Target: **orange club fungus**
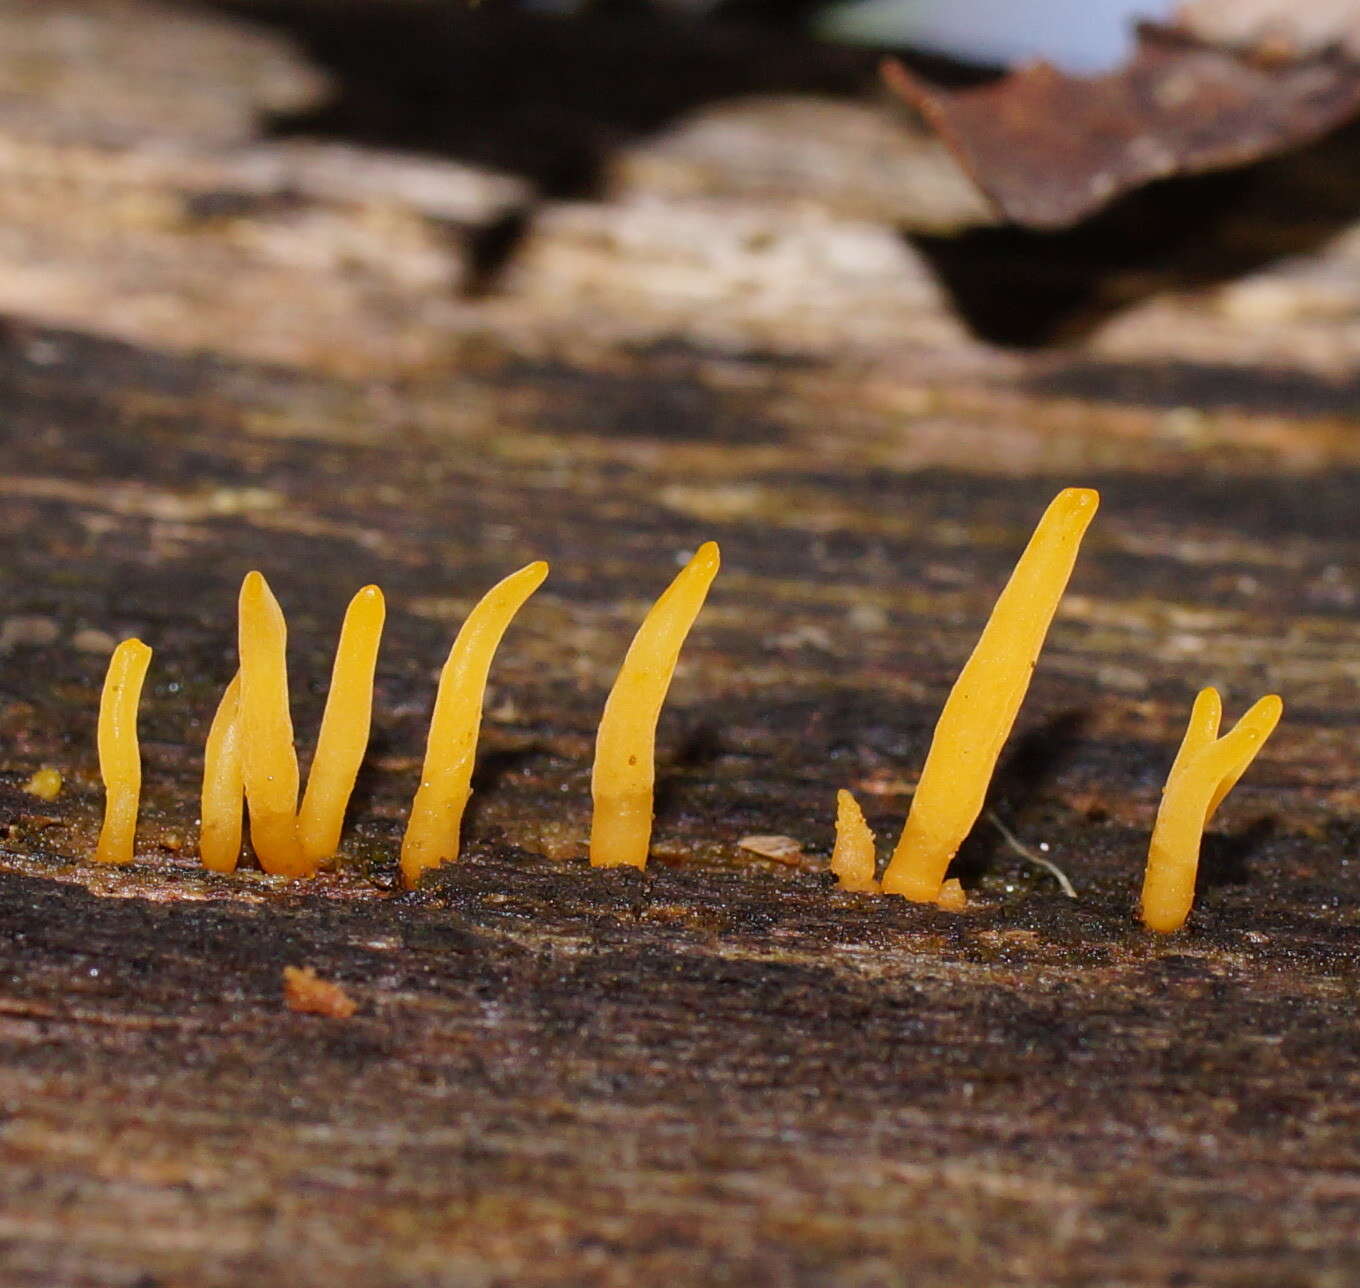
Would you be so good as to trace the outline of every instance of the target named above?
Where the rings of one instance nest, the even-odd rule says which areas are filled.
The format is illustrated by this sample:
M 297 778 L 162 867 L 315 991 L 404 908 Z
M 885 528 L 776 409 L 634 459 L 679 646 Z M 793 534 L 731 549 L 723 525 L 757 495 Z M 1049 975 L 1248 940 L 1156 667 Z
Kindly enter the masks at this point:
M 656 728 L 682 646 L 701 609 L 720 565 L 720 552 L 715 542 L 706 542 L 699 549 L 651 608 L 633 639 L 605 705 L 598 729 L 592 780 L 593 810 L 590 841 L 591 865 L 646 867 L 653 819 L 654 749 Z
M 222 873 L 235 871 L 240 854 L 242 837 L 242 808 L 244 792 L 242 762 L 242 729 L 240 717 L 240 672 L 231 680 L 220 702 L 210 727 L 205 748 L 200 817 L 200 858 L 205 868 Z
M 325 707 L 297 823 L 298 844 L 304 861 L 314 866 L 336 854 L 349 801 L 369 742 L 376 661 L 386 614 L 384 596 L 375 584 L 362 588 L 351 600 L 342 624 Z
M 385 612 L 383 597 L 377 586 L 365 587 L 352 599 L 343 622 L 318 742 L 301 811 L 297 802 L 300 780 L 291 720 L 286 663 L 286 623 L 281 609 L 262 575 L 253 571 L 244 578 L 239 601 L 239 672 L 229 684 L 210 728 L 205 754 L 200 852 L 204 865 L 215 871 L 233 871 L 240 853 L 242 795 L 248 808 L 252 845 L 265 872 L 292 877 L 312 876 L 336 848 L 348 803 L 369 736 L 374 672 Z
M 132 862 L 141 788 L 141 762 L 137 728 L 137 717 L 141 693 L 153 651 L 138 639 L 121 641 L 111 656 L 101 696 L 97 736 L 97 744 L 100 772 L 106 793 L 105 812 L 95 854 L 98 862 L 124 864 Z
M 240 718 L 242 726 L 242 777 L 249 815 L 251 840 L 258 860 L 266 872 L 294 877 L 313 875 L 313 869 L 303 860 L 297 839 L 296 818 L 299 772 L 293 737 L 286 663 L 286 623 L 280 606 L 261 573 L 251 572 L 244 579 L 239 598 L 238 644 L 240 661 Z
M 461 819 L 469 799 L 487 679 L 494 655 L 511 620 L 548 575 L 547 563 L 533 562 L 499 582 L 476 604 L 456 636 L 440 677 L 428 738 L 420 785 L 415 795 L 401 849 L 401 867 L 404 884 L 413 887 L 424 870 L 459 857 Z
M 1098 507 L 1098 494 L 1092 489 L 1067 488 L 1050 503 L 1000 595 L 979 640 L 950 693 L 938 721 L 901 837 L 883 877 L 882 890 L 919 902 L 938 902 L 948 866 L 980 815 L 995 765 L 1025 696 L 1039 654 L 1073 568 L 1084 535 Z M 951 890 L 949 904 L 958 906 L 957 893 Z
M 1269 695 L 1256 702 L 1227 734 L 1219 736 L 1223 705 L 1217 691 L 1208 687 L 1198 694 L 1180 747 L 1169 772 L 1151 838 L 1141 900 L 1141 918 L 1150 929 L 1166 934 L 1181 929 L 1191 912 L 1203 833 L 1219 806 L 1258 753 L 1282 716 L 1283 704 L 1277 695 Z
M 848 790 L 840 789 L 837 794 L 836 836 L 830 863 L 831 872 L 836 876 L 841 889 L 853 892 L 875 892 L 880 889 L 876 876 L 875 835 L 868 826 L 858 802 Z
M 232 872 L 241 853 L 244 804 L 255 852 L 265 872 L 292 877 L 311 876 L 336 851 L 353 787 L 369 741 L 376 661 L 385 618 L 384 596 L 375 585 L 361 589 L 347 606 L 317 744 L 301 805 L 286 669 L 287 623 L 262 574 L 251 572 L 239 595 L 239 670 L 227 686 L 211 724 L 205 748 L 200 853 L 205 868 Z M 850 791 L 839 791 L 831 870 L 845 891 L 892 893 L 960 912 L 967 903 L 959 881 L 945 879 L 950 862 L 982 812 L 988 786 L 1099 500 L 1093 490 L 1071 487 L 1053 499 L 1030 539 L 941 712 L 899 843 L 879 885 L 874 835 Z M 653 605 L 631 642 L 600 719 L 592 778 L 591 864 L 645 868 L 651 839 L 656 727 L 681 651 L 720 567 L 718 546 L 704 543 Z M 401 849 L 401 872 L 408 888 L 428 869 L 457 858 L 475 761 L 487 681 L 497 649 L 514 617 L 547 577 L 547 564 L 535 561 L 505 578 L 484 595 L 462 624 L 440 674 L 419 788 L 415 793 Z M 1223 705 L 1215 689 L 1199 693 L 1165 787 L 1151 839 L 1141 901 L 1142 920 L 1153 931 L 1168 933 L 1183 927 L 1191 910 L 1203 831 L 1282 717 L 1282 700 L 1273 694 L 1256 702 L 1229 733 L 1219 736 Z M 152 650 L 136 639 L 121 642 L 110 659 L 99 710 L 98 751 L 107 804 L 95 857 L 102 862 L 131 862 L 142 782 L 136 713 Z M 60 778 L 50 785 L 35 775 L 29 790 L 60 791 Z
M 64 782 L 63 775 L 53 767 L 43 767 L 32 774 L 23 790 L 36 797 L 48 802 L 55 801 L 60 795 Z

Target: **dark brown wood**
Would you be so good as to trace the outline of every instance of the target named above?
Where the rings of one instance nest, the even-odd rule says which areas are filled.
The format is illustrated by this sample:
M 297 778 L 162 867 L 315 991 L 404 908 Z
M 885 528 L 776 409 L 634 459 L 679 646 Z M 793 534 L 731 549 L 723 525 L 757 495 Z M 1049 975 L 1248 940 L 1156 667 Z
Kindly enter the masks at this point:
M 395 158 L 360 147 L 319 162 L 318 144 L 35 137 L 9 125 L 0 245 L 0 823 L 0 1281 L 7 1285 L 908 1284 L 1344 1285 L 1360 1274 L 1357 789 L 1356 275 L 1350 228 L 1360 201 L 1345 139 L 1248 178 L 1228 211 L 1197 213 L 1201 259 L 1234 267 L 1209 286 L 1169 253 L 1092 283 L 1121 308 L 1066 350 L 1005 352 L 975 340 L 926 262 L 888 223 L 770 194 L 648 197 L 642 163 L 617 199 L 536 201 L 517 179 L 406 158 L 408 187 L 375 189 Z M 344 603 L 370 579 L 390 596 L 372 747 L 338 863 L 316 882 L 205 874 L 194 857 L 197 780 L 208 719 L 232 668 L 235 589 L 249 567 L 266 570 L 289 615 L 299 745 L 311 747 Z M 1098 485 L 1104 501 L 992 793 L 997 816 L 1073 878 L 1075 900 L 983 826 L 959 858 L 971 905 L 963 916 L 837 891 L 825 870 L 837 787 L 853 787 L 885 846 L 896 834 L 941 701 L 1043 504 L 1065 483 Z M 656 847 L 646 873 L 592 871 L 585 862 L 592 735 L 605 692 L 637 620 L 683 556 L 706 537 L 721 541 L 725 566 L 687 648 L 661 728 Z M 553 568 L 497 657 L 464 858 L 407 894 L 397 884 L 397 850 L 439 666 L 462 614 L 497 577 L 536 556 Z M 1191 927 L 1166 940 L 1144 934 L 1133 915 L 1149 823 L 1195 689 L 1220 684 L 1231 716 L 1268 689 L 1285 695 L 1286 722 L 1214 824 Z M 89 863 L 100 814 L 92 732 L 109 642 L 133 632 L 156 649 L 143 708 L 146 802 L 136 864 L 115 870 Z M 349 1020 L 294 1012 L 284 1000 L 286 966 L 312 968 L 359 1004 Z M 479 296 L 454 290 L 508 210 L 529 215 L 521 240 Z M 749 834 L 785 834 L 804 847 L 794 865 L 738 848 Z M 67 777 L 51 804 L 23 791 L 42 764 Z M 207 57 L 192 92 L 216 93 Z

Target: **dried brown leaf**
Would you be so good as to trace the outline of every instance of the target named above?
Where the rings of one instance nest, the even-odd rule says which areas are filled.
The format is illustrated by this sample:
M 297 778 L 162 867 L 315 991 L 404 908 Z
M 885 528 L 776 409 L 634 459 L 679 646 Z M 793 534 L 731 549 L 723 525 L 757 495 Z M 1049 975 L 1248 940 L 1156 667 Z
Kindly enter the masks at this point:
M 1045 64 L 1028 65 L 994 82 L 957 90 L 939 89 L 892 61 L 883 68 L 887 85 L 926 116 L 1004 218 L 1035 229 L 1060 229 L 1080 221 L 1123 193 L 1158 179 L 1239 165 L 1310 140 L 1360 112 L 1360 64 L 1332 50 L 1294 61 L 1253 57 L 1235 50 L 1207 46 L 1165 29 L 1147 28 L 1141 33 L 1137 53 L 1120 71 L 1095 77 L 1074 77 Z

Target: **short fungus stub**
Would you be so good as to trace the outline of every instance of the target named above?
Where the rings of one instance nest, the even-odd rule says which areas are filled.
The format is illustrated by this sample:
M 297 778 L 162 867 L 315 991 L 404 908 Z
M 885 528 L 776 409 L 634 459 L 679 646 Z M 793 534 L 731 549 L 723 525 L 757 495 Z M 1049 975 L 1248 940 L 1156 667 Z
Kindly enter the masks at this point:
M 485 693 L 490 667 L 503 635 L 521 607 L 546 579 L 549 565 L 538 560 L 503 579 L 482 597 L 460 628 L 441 673 L 430 725 L 420 784 L 415 794 L 401 848 L 401 868 L 404 885 L 414 886 L 423 871 L 459 857 L 461 820 L 470 794 Z
M 1081 541 L 1098 507 L 1098 494 L 1092 489 L 1070 488 L 1059 493 L 1046 510 L 998 600 L 974 650 L 962 670 L 941 712 L 901 838 L 883 877 L 883 891 L 931 904 L 939 899 L 948 865 L 980 815 L 995 765 L 1027 691 L 1037 659 L 1075 563 Z
M 719 547 L 712 541 L 702 546 L 653 605 L 633 639 L 605 705 L 598 730 L 592 778 L 593 810 L 590 843 L 590 863 L 595 866 L 646 867 L 653 819 L 654 755 L 656 727 L 684 640 L 697 617 L 720 566 Z
M 1183 927 L 1192 909 L 1203 833 L 1219 806 L 1253 760 L 1280 720 L 1284 707 L 1278 695 L 1268 695 L 1255 703 L 1228 734 L 1218 737 L 1223 708 L 1218 692 L 1206 687 L 1196 698 L 1184 737 L 1167 779 L 1150 843 L 1141 899 L 1141 918 L 1150 929 L 1162 933 L 1171 933 Z
M 837 794 L 837 809 L 835 843 L 830 861 L 830 868 L 842 890 L 854 892 L 876 892 L 879 888 L 876 873 L 875 837 L 854 797 L 848 790 L 840 789 Z
M 955 878 L 951 878 L 944 881 L 935 904 L 941 909 L 948 912 L 961 913 L 965 911 L 967 906 L 967 896 L 961 882 Z
M 153 651 L 138 639 L 121 641 L 111 656 L 101 696 L 97 738 L 100 772 L 106 793 L 105 812 L 95 854 L 96 862 L 123 864 L 132 862 L 141 788 L 141 760 L 136 722 L 142 689 Z
M 31 795 L 48 802 L 55 801 L 60 795 L 64 781 L 61 772 L 51 767 L 43 767 L 33 773 L 25 785 L 24 790 Z

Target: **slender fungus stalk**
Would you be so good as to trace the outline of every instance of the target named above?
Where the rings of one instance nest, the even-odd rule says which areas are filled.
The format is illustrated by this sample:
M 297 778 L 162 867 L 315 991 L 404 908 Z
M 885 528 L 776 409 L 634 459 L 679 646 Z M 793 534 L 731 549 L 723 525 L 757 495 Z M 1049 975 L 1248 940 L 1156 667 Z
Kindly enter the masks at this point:
M 840 789 L 837 794 L 836 838 L 829 869 L 837 876 L 841 890 L 856 892 L 877 892 L 875 839 L 854 796 L 848 790 Z
M 210 727 L 205 748 L 201 801 L 200 856 L 205 869 L 223 873 L 234 872 L 239 859 L 242 836 L 242 812 L 244 795 L 240 706 L 241 679 L 238 671 L 227 686 Z
M 125 864 L 132 862 L 141 786 L 141 765 L 137 729 L 137 715 L 142 688 L 153 651 L 138 639 L 121 641 L 111 656 L 101 697 L 97 738 L 100 771 L 106 792 L 105 814 L 94 858 L 99 862 Z
M 404 884 L 414 887 L 422 871 L 458 857 L 461 819 L 469 797 L 487 678 L 497 648 L 513 617 L 548 575 L 548 565 L 540 560 L 521 569 L 494 586 L 472 610 L 456 637 L 442 671 L 429 732 L 421 782 L 414 799 L 402 845 L 401 865 Z
M 302 807 L 294 820 L 298 778 L 289 711 L 285 662 L 286 626 L 276 600 L 258 572 L 247 576 L 241 592 L 241 670 L 229 684 L 214 718 L 206 743 L 201 808 L 200 854 L 205 867 L 222 873 L 235 870 L 241 847 L 241 811 L 243 795 L 250 800 L 252 839 L 265 870 L 290 877 L 313 875 L 320 861 L 335 853 L 346 808 L 368 740 L 371 716 L 373 676 L 385 612 L 383 596 L 376 586 L 365 587 L 351 600 L 341 631 L 325 712 Z M 253 697 L 254 724 L 246 710 Z
M 654 757 L 655 730 L 683 643 L 697 616 L 720 565 L 719 549 L 715 542 L 705 543 L 654 604 L 631 643 L 606 704 L 598 730 L 592 784 L 594 805 L 590 844 L 591 865 L 646 867 L 653 815 Z
M 1049 627 L 1070 576 L 1084 534 L 1100 501 L 1095 490 L 1070 488 L 1059 493 L 1044 514 L 996 604 L 975 649 L 964 666 L 943 708 L 913 799 L 906 825 L 883 879 L 883 890 L 920 902 L 937 902 L 948 865 L 978 818 L 998 756 L 1016 718 Z
M 344 817 L 369 740 L 376 659 L 385 617 L 385 600 L 378 586 L 368 585 L 353 597 L 342 625 L 325 709 L 297 823 L 298 842 L 304 862 L 315 865 L 336 854 Z
M 278 603 L 260 572 L 250 572 L 243 581 L 239 603 L 240 706 L 243 746 L 243 780 L 250 818 L 251 839 L 260 864 L 268 873 L 294 877 L 315 875 L 316 864 L 305 859 L 297 842 L 296 814 L 299 777 L 289 705 L 286 665 L 286 623 Z
M 1279 697 L 1271 694 L 1254 704 L 1227 735 L 1217 737 L 1222 703 L 1214 689 L 1203 689 L 1196 699 L 1187 731 L 1167 779 L 1152 835 L 1141 899 L 1142 919 L 1151 930 L 1168 934 L 1183 926 L 1191 910 L 1203 832 L 1223 799 L 1244 773 L 1280 719 L 1284 707 Z

